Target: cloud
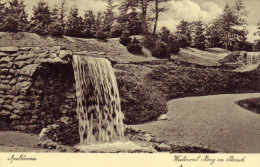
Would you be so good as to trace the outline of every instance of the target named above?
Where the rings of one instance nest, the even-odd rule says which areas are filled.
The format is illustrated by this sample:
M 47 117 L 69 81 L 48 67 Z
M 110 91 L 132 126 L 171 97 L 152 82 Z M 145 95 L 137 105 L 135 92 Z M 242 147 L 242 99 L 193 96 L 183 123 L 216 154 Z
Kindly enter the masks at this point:
M 204 2 L 200 5 L 196 3 L 191 0 L 183 0 L 179 1 L 172 1 L 168 3 L 167 7 L 169 8 L 167 12 L 161 15 L 160 19 L 161 19 L 158 24 L 159 28 L 163 26 L 167 26 L 170 30 L 175 31 L 176 27 L 180 21 L 181 20 L 183 19 L 189 21 L 195 21 L 201 19 L 206 22 L 210 21 L 221 13 L 222 10 L 216 3 L 208 1 Z

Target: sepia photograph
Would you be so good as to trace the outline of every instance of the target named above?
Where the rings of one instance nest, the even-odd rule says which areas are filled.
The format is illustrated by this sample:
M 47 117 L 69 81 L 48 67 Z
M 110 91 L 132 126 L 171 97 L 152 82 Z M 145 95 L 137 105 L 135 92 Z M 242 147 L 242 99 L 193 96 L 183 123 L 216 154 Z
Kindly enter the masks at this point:
M 36 161 L 28 153 L 58 153 L 85 154 L 110 153 L 114 155 L 125 153 L 135 154 L 140 153 L 152 155 L 160 153 L 169 153 L 174 161 L 209 161 L 211 166 L 216 161 L 210 159 L 210 155 L 238 153 L 259 155 L 260 151 L 260 8 L 260 0 L 0 0 L 0 153 L 7 153 L 9 164 L 18 161 Z M 245 162 L 246 156 L 229 156 L 224 159 L 229 162 Z M 197 159 L 175 154 L 188 154 L 192 153 L 201 154 Z

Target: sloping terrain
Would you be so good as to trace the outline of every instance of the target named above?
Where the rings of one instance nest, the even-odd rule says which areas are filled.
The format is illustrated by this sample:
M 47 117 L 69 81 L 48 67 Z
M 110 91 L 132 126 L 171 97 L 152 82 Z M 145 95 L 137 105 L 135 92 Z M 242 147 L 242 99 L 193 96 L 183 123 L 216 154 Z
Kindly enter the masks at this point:
M 206 66 L 220 66 L 219 60 L 224 58 L 228 53 L 228 51 L 223 49 L 222 48 L 219 52 L 219 49 L 214 48 L 202 51 L 194 48 L 183 48 L 185 49 L 181 49 L 178 55 L 173 55 L 171 58 L 171 60 L 177 60 L 182 62 L 186 62 L 190 63 L 195 64 Z

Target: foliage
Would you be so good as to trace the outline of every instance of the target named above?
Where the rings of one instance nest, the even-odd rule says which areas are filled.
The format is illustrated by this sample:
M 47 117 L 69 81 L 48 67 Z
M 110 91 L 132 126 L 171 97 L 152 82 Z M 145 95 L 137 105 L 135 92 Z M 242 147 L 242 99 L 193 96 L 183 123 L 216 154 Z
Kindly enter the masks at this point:
M 2 17 L 0 16 L 0 20 L 2 20 L 3 23 L 2 27 L 0 28 L 4 31 L 16 32 L 19 31 L 25 31 L 28 23 L 27 16 L 28 16 L 26 12 L 25 13 L 25 8 L 24 1 L 22 0 L 13 0 L 9 1 L 9 7 L 5 8 L 4 14 L 5 12 L 5 17 L 1 18 Z M 0 11 L 2 7 L 2 13 L 1 11 L 0 14 L 1 15 L 1 13 L 3 14 L 3 7 L 4 6 L 0 5 Z
M 109 34 L 111 33 L 111 30 L 113 26 L 113 24 L 115 20 L 115 15 L 114 10 L 116 6 L 114 5 L 113 4 L 113 0 L 108 0 L 108 4 L 105 12 L 104 13 L 104 22 L 103 20 L 104 24 L 103 31 L 104 31 Z
M 131 42 L 131 38 L 129 36 L 129 32 L 128 31 L 124 31 L 120 37 L 120 43 L 124 45 L 124 46 L 128 46 L 126 45 L 129 44 Z
M 189 47 L 191 44 L 192 39 L 191 34 L 192 34 L 190 26 L 191 24 L 192 23 L 182 20 L 178 26 L 177 27 L 177 32 L 179 44 L 181 48 Z
M 194 44 L 195 48 L 202 50 L 204 50 L 206 47 L 206 38 L 204 34 L 204 30 L 205 30 L 203 26 L 203 24 L 201 20 L 197 21 L 195 23 L 195 31 Z
M 241 100 L 237 102 L 236 103 L 240 106 L 255 113 L 260 114 L 260 98 L 251 98 L 253 99 L 249 99 Z
M 84 27 L 83 31 L 84 37 L 89 38 L 93 38 L 95 35 L 95 16 L 92 10 L 89 10 L 85 12 L 83 22 Z
M 158 40 L 159 41 L 156 41 L 155 47 L 151 49 L 152 56 L 159 58 L 170 58 L 171 54 L 170 55 L 170 50 L 166 43 L 162 42 Z
M 33 17 L 32 15 L 30 26 L 29 24 L 30 31 L 41 35 L 45 35 L 48 34 L 48 27 L 51 22 L 51 13 L 48 5 L 47 2 L 43 1 L 44 0 L 39 0 L 36 6 L 33 7 Z
M 120 14 L 118 18 L 117 19 L 118 24 L 120 27 L 118 26 L 118 29 L 125 30 L 129 31 L 130 35 L 140 35 L 142 32 L 142 21 L 140 17 L 140 13 L 136 11 L 138 11 L 138 3 L 137 3 L 133 1 L 124 0 L 119 7 Z
M 63 36 L 63 30 L 62 25 L 58 22 L 51 22 L 53 23 L 49 24 L 48 29 L 49 34 L 56 37 L 60 37 Z
M 82 34 L 83 28 L 83 20 L 81 16 L 80 17 L 78 11 L 79 9 L 75 6 L 71 8 L 70 9 L 68 17 L 65 28 L 65 34 L 69 36 L 77 37 L 81 37 L 84 35 Z
M 226 49 L 232 50 L 237 49 L 241 42 L 245 43 L 246 39 L 247 31 L 246 27 L 247 25 L 245 18 L 247 16 L 247 12 L 243 3 L 243 0 L 236 0 L 234 6 L 230 6 L 227 2 L 226 4 L 221 15 L 213 22 L 217 25 L 214 25 L 210 28 L 216 28 L 218 29 L 213 31 L 217 31 L 217 35 L 220 40 L 225 48 Z
M 57 5 L 55 5 L 51 12 L 51 22 L 48 26 L 48 31 L 50 35 L 58 37 L 63 36 L 63 30 L 62 21 L 58 18 L 60 17 L 59 14 L 59 10 Z
M 179 45 L 178 39 L 176 35 L 172 34 L 166 27 L 162 27 L 161 32 L 160 30 L 159 36 L 160 40 L 166 43 L 169 48 L 171 53 L 176 54 L 178 54 L 179 50 L 180 50 Z
M 127 50 L 131 53 L 139 55 L 142 54 L 142 46 L 141 46 L 139 41 L 135 38 L 128 44 L 127 45 Z
M 108 36 L 109 35 L 105 32 L 98 30 L 96 33 L 95 37 L 99 40 L 103 41 L 107 41 L 106 40 Z

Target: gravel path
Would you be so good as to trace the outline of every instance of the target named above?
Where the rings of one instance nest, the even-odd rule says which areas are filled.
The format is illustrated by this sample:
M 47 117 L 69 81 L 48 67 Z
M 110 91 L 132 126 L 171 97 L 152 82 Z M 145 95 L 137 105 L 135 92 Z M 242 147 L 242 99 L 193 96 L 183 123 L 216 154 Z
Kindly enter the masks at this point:
M 150 133 L 160 139 L 165 139 L 170 143 L 175 145 L 186 146 L 184 145 L 202 147 L 221 152 L 230 153 L 230 152 L 237 153 L 243 152 L 244 153 L 260 153 L 260 115 L 253 113 L 238 106 L 234 102 L 242 99 L 260 97 L 260 93 L 254 93 L 250 94 L 237 94 L 217 95 L 198 97 L 190 97 L 177 99 L 169 101 L 167 105 L 168 111 L 167 115 L 169 120 L 161 121 L 157 121 L 139 125 L 131 126 L 137 130 L 141 129 L 143 131 Z

